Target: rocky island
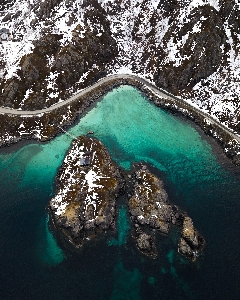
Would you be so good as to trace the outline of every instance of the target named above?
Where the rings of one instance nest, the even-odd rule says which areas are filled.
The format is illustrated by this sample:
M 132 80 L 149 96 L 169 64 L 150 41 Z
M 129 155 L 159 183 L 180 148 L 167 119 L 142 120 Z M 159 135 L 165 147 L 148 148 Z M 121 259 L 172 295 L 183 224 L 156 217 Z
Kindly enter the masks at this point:
M 175 205 L 170 204 L 167 193 L 164 188 L 163 182 L 148 170 L 146 166 L 141 164 L 136 166 L 137 170 L 128 172 L 128 175 L 124 178 L 118 167 L 113 163 L 107 150 L 102 143 L 94 138 L 82 136 L 73 141 L 60 169 L 57 176 L 57 184 L 56 193 L 49 203 L 49 211 L 51 223 L 56 230 L 59 236 L 66 242 L 71 244 L 77 249 L 83 245 L 85 240 L 89 240 L 104 232 L 116 230 L 116 205 L 117 197 L 125 193 L 127 183 L 130 188 L 130 194 L 124 195 L 128 202 L 129 213 L 132 224 L 132 235 L 136 242 L 137 247 L 143 254 L 153 257 L 157 257 L 158 253 L 155 241 L 157 237 L 156 232 L 164 235 L 168 235 L 170 226 L 176 225 L 181 228 L 181 236 L 179 240 L 178 249 L 180 253 L 194 261 L 203 248 L 204 243 L 204 239 L 194 227 L 191 218 L 184 212 L 183 212 Z
M 160 233 L 167 235 L 171 225 L 175 225 L 181 227 L 182 229 L 181 237 L 179 243 L 178 252 L 188 257 L 194 261 L 203 248 L 204 243 L 204 239 L 194 227 L 191 219 L 186 213 L 181 211 L 176 205 L 171 205 L 168 199 L 168 196 L 164 188 L 163 182 L 154 175 L 150 173 L 146 166 L 142 165 L 134 174 L 135 181 L 133 194 L 130 198 L 128 203 L 131 219 L 135 226 L 133 233 L 138 249 L 143 253 L 150 256 L 157 256 L 157 250 L 154 242 L 155 236 L 154 230 L 156 230 Z
M 115 209 L 116 199 L 123 185 L 123 181 L 118 169 L 113 163 L 106 149 L 101 142 L 91 138 L 80 136 L 77 140 L 73 141 L 71 146 L 58 173 L 57 184 L 57 191 L 54 198 L 50 200 L 49 209 L 52 223 L 64 239 L 68 241 L 78 248 L 82 245 L 85 239 L 89 239 L 93 237 L 98 233 L 114 229 L 115 227 Z

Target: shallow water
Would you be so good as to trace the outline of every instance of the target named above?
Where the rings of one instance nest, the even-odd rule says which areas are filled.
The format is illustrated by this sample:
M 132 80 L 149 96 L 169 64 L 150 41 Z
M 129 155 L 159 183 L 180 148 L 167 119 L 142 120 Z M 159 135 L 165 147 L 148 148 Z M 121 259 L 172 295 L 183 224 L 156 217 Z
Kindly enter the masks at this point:
M 118 207 L 118 233 L 115 237 L 103 239 L 93 245 L 84 248 L 80 254 L 63 253 L 46 226 L 47 218 L 46 207 L 54 192 L 54 180 L 57 171 L 71 142 L 70 136 L 62 135 L 48 143 L 40 144 L 35 143 L 24 146 L 17 151 L 0 154 L 0 226 L 1 230 L 0 249 L 0 299 L 174 299 L 240 299 L 240 287 L 237 282 L 240 277 L 240 263 L 239 259 L 240 235 L 239 216 L 240 202 L 240 172 L 233 174 L 234 168 L 224 169 L 229 163 L 220 164 L 209 143 L 203 139 L 191 124 L 154 106 L 145 99 L 138 90 L 128 86 L 123 86 L 109 93 L 68 132 L 77 136 L 94 130 L 94 136 L 99 139 L 106 145 L 115 161 L 125 169 L 129 169 L 133 162 L 145 161 L 151 165 L 151 170 L 163 179 L 171 201 L 187 211 L 192 218 L 196 227 L 206 239 L 207 244 L 203 254 L 194 265 L 176 253 L 179 231 L 172 229 L 168 237 L 158 236 L 157 243 L 160 254 L 155 261 L 141 255 L 136 249 L 130 234 L 126 204 Z
M 119 208 L 117 215 L 117 229 L 118 237 L 117 239 L 113 238 L 109 239 L 108 241 L 108 245 L 111 246 L 121 246 L 125 244 L 126 244 L 127 239 L 130 228 L 130 224 L 128 216 L 127 207 L 123 206 Z

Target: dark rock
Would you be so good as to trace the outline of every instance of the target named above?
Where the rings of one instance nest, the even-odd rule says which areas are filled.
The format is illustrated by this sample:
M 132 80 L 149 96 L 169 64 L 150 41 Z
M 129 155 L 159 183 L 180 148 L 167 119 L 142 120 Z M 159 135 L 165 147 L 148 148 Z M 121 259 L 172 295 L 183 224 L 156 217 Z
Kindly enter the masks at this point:
M 191 217 L 185 216 L 183 223 L 181 237 L 179 242 L 178 249 L 179 253 L 191 258 L 193 261 L 197 259 L 196 258 L 200 253 L 202 249 L 204 244 L 204 240 L 203 238 L 194 227 L 193 224 Z
M 191 248 L 186 241 L 182 238 L 181 237 L 178 245 L 178 249 L 179 253 L 180 253 L 187 257 L 191 257 L 193 256 L 193 252 Z
M 157 256 L 156 249 L 153 236 L 147 234 L 143 232 L 139 234 L 136 239 L 137 246 L 141 252 L 142 252 L 147 255 L 154 256 L 154 257 Z
M 150 173 L 146 166 L 141 165 L 139 170 L 134 173 L 136 180 L 134 187 L 133 195 L 130 197 L 128 205 L 131 218 L 134 224 L 134 232 L 133 237 L 135 238 L 137 246 L 142 253 L 148 255 L 156 256 L 157 251 L 155 247 L 153 236 L 154 229 L 167 236 L 170 226 L 173 225 L 181 226 L 182 228 L 181 238 L 178 247 L 180 253 L 186 256 L 194 261 L 202 250 L 204 243 L 204 239 L 193 226 L 192 219 L 182 212 L 179 209 L 176 205 L 170 205 L 167 194 L 163 186 L 163 182 L 154 175 Z M 148 230 L 149 234 L 148 234 L 143 230 Z
M 133 236 L 136 242 L 136 245 L 140 252 L 141 252 L 145 255 L 150 256 L 154 258 L 157 256 L 157 249 L 155 243 L 155 238 L 153 234 L 152 233 L 148 234 L 135 224 L 136 226 L 133 232 Z
M 181 90 L 188 88 L 191 88 L 202 79 L 204 79 L 216 71 L 221 62 L 222 54 L 221 46 L 226 42 L 226 36 L 224 30 L 222 18 L 216 10 L 208 4 L 194 9 L 189 17 L 189 21 L 186 21 L 183 27 L 178 31 L 177 24 L 170 26 L 168 31 L 164 37 L 163 43 L 167 44 L 171 37 L 173 37 L 173 42 L 175 42 L 191 31 L 193 27 L 197 22 L 201 22 L 202 28 L 200 32 L 190 33 L 186 42 L 180 50 L 180 55 L 187 57 L 183 62 L 176 66 L 174 62 L 169 62 L 165 64 L 163 62 L 165 54 L 163 53 L 161 58 L 157 64 L 157 71 L 155 75 L 155 81 L 157 85 L 168 90 L 173 93 L 177 94 Z
M 149 172 L 146 166 L 141 166 L 140 170 L 136 171 L 134 175 L 137 180 L 134 186 L 134 191 L 133 196 L 129 200 L 129 211 L 131 215 L 134 222 L 138 223 L 142 225 L 147 225 L 151 228 L 158 229 L 161 233 L 167 234 L 169 229 L 169 224 L 172 218 L 172 206 L 168 202 L 168 197 L 166 192 L 163 187 L 163 182 Z

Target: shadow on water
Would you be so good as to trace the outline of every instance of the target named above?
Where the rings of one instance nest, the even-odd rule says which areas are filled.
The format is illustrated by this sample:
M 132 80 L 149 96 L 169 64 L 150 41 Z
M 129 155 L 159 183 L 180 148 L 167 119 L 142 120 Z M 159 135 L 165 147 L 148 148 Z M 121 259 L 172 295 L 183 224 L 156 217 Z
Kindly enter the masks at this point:
M 141 300 L 140 294 L 141 284 L 141 275 L 138 269 L 133 269 L 133 271 L 129 271 L 125 269 L 121 260 L 120 259 L 114 269 L 114 288 L 111 295 L 110 300 Z
M 130 228 L 129 217 L 127 209 L 125 206 L 122 206 L 118 209 L 117 224 L 118 239 L 112 238 L 107 242 L 108 246 L 118 246 L 119 258 L 114 268 L 114 285 L 112 293 L 110 299 L 113 300 L 141 300 L 140 294 L 141 290 L 141 281 L 142 277 L 138 269 L 136 267 L 131 271 L 124 267 L 122 259 L 121 246 L 126 246 L 127 240 L 129 233 Z
M 114 159 L 117 164 L 120 165 L 126 169 L 129 170 L 131 166 L 131 162 L 134 162 L 136 159 L 134 154 L 132 153 L 128 153 L 115 136 L 105 135 L 103 136 L 101 136 L 101 140 L 107 148 L 111 155 Z
M 45 215 L 45 218 L 41 219 L 39 226 L 39 230 L 37 236 L 36 243 L 37 251 L 36 249 L 37 261 L 38 259 L 41 264 L 48 266 L 55 266 L 62 262 L 63 261 L 65 257 L 63 252 L 59 247 L 50 230 L 48 225 L 49 217 Z

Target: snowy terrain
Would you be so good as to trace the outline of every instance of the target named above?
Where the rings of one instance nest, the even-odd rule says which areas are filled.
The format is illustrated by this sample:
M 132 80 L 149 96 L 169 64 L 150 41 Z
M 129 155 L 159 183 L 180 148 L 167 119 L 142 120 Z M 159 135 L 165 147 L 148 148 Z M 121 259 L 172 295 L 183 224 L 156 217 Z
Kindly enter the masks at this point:
M 32 0 L 12 1 L 8 0 L 0 4 L 0 14 L 1 26 L 10 30 L 9 41 L 0 43 L 0 75 L 1 79 L 0 92 L 4 96 L 1 105 L 22 109 L 34 106 L 38 98 L 42 99 L 41 105 L 46 107 L 64 99 L 86 85 L 101 72 L 105 74 L 122 73 L 133 73 L 143 76 L 156 84 L 180 97 L 183 97 L 234 130 L 240 133 L 240 114 L 239 110 L 240 80 L 240 54 L 239 50 L 240 40 L 240 2 L 236 0 L 223 1 L 219 0 L 174 0 L 170 1 L 150 0 L 101 0 L 85 1 L 63 0 Z M 26 63 L 22 57 L 36 53 L 36 42 L 48 34 L 62 35 L 58 40 L 55 53 L 47 53 L 43 60 L 46 65 L 38 90 L 35 86 L 35 81 L 31 78 L 21 91 L 19 87 L 25 78 L 24 67 Z M 82 58 L 82 63 L 76 69 L 83 69 L 73 78 L 68 74 L 74 71 L 75 60 L 74 56 Z M 99 49 L 93 43 L 100 46 L 99 54 L 102 60 L 93 54 Z M 80 47 L 90 53 L 89 57 L 81 52 Z M 37 66 L 33 68 L 28 67 L 26 72 L 30 72 Z M 64 70 L 64 63 L 67 57 L 67 66 Z M 37 70 L 32 76 L 41 71 Z M 68 80 L 65 85 L 64 78 Z M 111 44 L 112 48 L 107 52 Z

